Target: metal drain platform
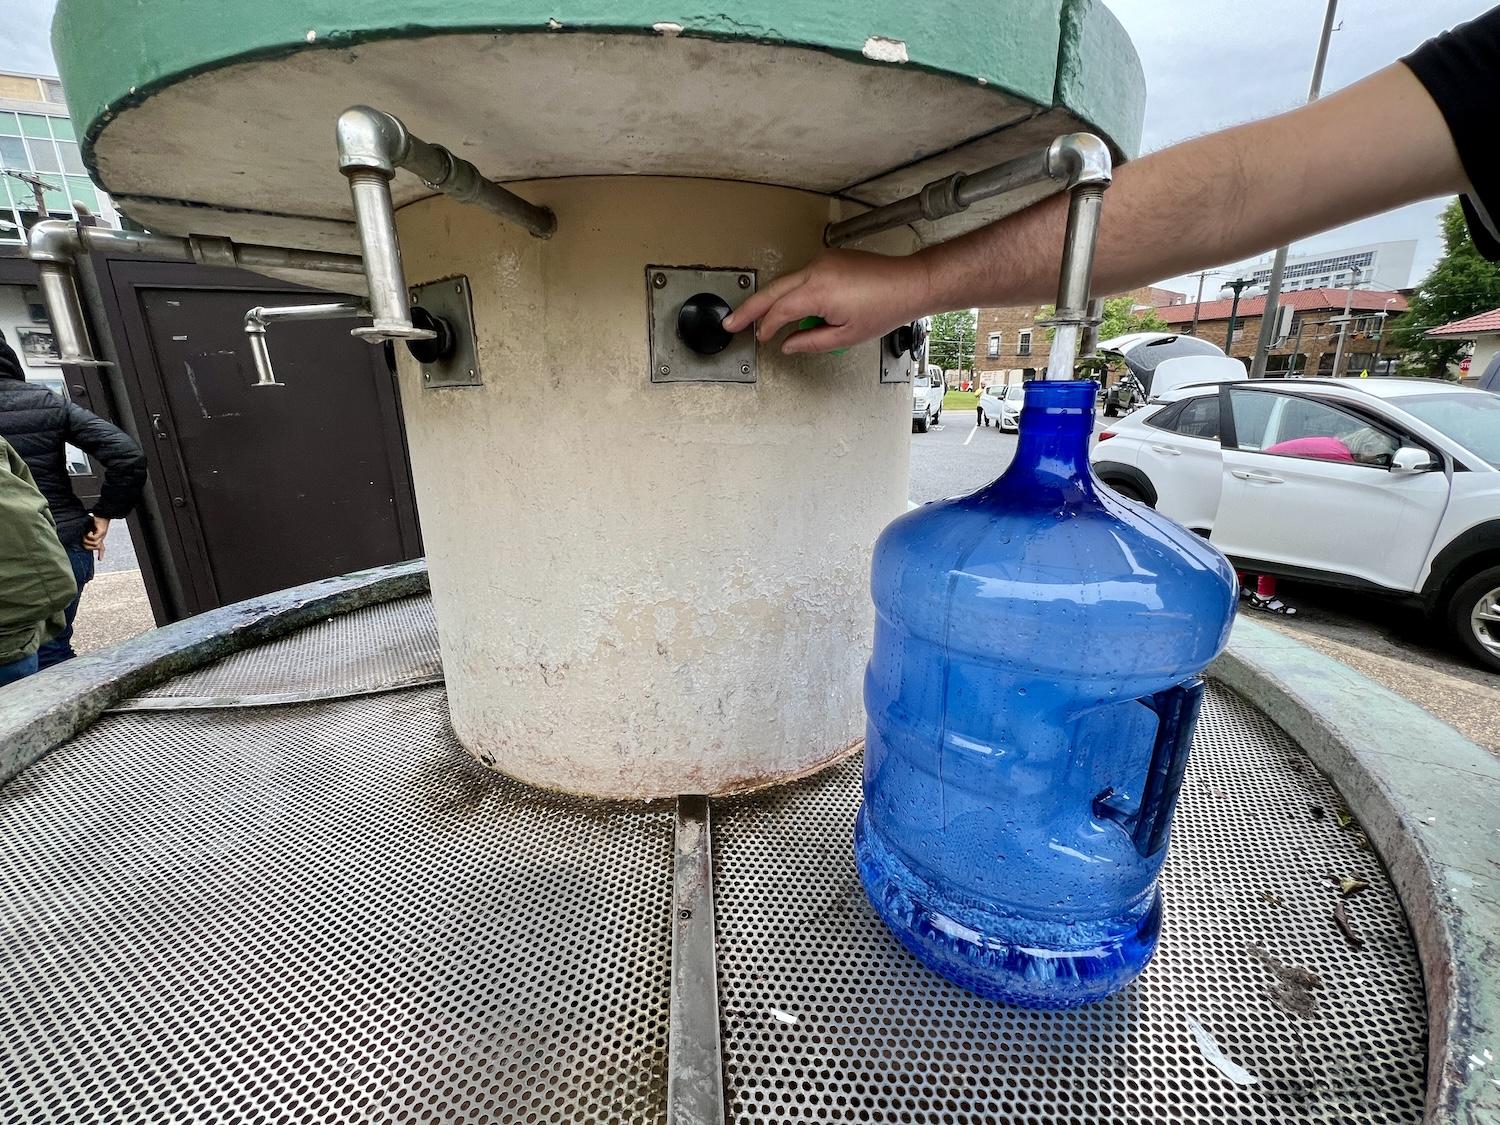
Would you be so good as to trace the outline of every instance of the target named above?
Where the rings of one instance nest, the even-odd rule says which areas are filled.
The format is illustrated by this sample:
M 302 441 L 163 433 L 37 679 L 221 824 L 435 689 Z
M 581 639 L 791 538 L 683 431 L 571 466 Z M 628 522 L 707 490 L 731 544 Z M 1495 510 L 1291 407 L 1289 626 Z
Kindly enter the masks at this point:
M 272 705 L 374 693 L 442 681 L 442 668 L 436 625 L 429 596 L 411 596 L 358 608 L 258 646 L 240 650 L 204 666 L 169 679 L 115 705 L 113 710 L 160 710 Z
M 702 821 L 672 809 L 574 801 L 529 789 L 474 764 L 451 738 L 441 685 L 303 703 L 109 713 L 0 788 L 0 1122 L 651 1122 L 691 1120 L 667 1095 L 675 1080 L 721 1098 L 727 1122 L 897 1122 L 927 1125 L 1238 1122 L 1415 1123 L 1423 1118 L 1427 1023 L 1418 958 L 1395 890 L 1327 782 L 1278 728 L 1224 687 L 1211 685 L 1164 878 L 1168 914 L 1159 954 L 1136 985 L 1102 1005 L 1066 1012 L 1035 1013 L 980 1000 L 927 973 L 886 934 L 859 892 L 849 843 L 861 767 L 853 758 L 797 784 L 713 803 Z M 303 682 L 352 683 L 315 662 L 359 664 L 357 639 L 338 652 L 316 642 L 317 624 L 218 666 L 209 697 L 275 696 L 257 654 L 279 644 L 299 654 Z M 1289 1011 L 1257 946 L 1322 978 L 1308 1015 Z M 673 991 L 674 936 L 716 967 L 717 1003 Z M 686 907 L 682 859 L 712 846 L 712 895 Z M 1355 950 L 1331 920 L 1341 875 L 1371 884 L 1344 905 L 1364 947 Z M 1239 1086 L 1214 1065 L 1192 1033 L 1195 1024 L 1257 1081 Z M 694 908 L 710 912 L 708 929 L 684 925 Z M 417 606 L 387 605 L 393 624 Z M 722 1073 L 700 1066 L 718 1047 Z M 343 620 L 347 639 L 369 624 Z

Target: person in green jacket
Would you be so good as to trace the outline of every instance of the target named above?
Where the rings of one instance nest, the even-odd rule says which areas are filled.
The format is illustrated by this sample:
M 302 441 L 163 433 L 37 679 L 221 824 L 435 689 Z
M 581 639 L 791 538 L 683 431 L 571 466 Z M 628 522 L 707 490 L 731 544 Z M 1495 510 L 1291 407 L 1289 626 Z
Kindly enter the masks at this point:
M 0 686 L 38 671 L 37 651 L 41 644 L 66 626 L 65 611 L 77 592 L 71 565 L 59 539 L 49 509 L 25 462 L 7 442 L 0 438 Z

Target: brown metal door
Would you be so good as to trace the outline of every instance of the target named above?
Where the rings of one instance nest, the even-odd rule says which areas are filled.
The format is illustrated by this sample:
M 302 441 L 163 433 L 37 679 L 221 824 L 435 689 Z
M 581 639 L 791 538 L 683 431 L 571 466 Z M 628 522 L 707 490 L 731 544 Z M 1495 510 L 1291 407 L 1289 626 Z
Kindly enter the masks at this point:
M 349 336 L 350 322 L 277 323 L 269 338 L 281 387 L 258 388 L 243 329 L 244 312 L 251 306 L 302 303 L 327 296 L 261 279 L 243 286 L 218 286 L 200 270 L 194 287 L 149 284 L 179 266 L 111 264 L 130 344 L 140 382 L 140 401 L 153 441 L 153 469 L 167 500 L 186 559 L 185 609 L 194 612 L 305 582 L 421 554 L 394 383 L 384 351 Z

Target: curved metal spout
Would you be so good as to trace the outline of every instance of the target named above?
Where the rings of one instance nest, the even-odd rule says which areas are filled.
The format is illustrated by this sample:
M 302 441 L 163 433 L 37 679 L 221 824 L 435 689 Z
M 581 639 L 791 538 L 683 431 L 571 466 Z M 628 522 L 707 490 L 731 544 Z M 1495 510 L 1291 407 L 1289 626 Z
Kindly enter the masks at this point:
M 363 273 L 363 261 L 356 255 L 254 244 L 239 244 L 223 238 L 193 235 L 185 237 L 83 226 L 70 221 L 48 219 L 35 224 L 28 237 L 27 256 L 38 265 L 39 285 L 57 341 L 62 363 L 89 366 L 110 366 L 107 362 L 95 359 L 76 279 L 76 258 L 85 251 L 97 251 L 189 259 L 200 264 L 253 269 L 289 269 L 341 273 Z
M 256 387 L 285 386 L 276 379 L 268 347 L 267 330 L 270 324 L 280 321 L 335 319 L 370 316 L 369 310 L 363 303 L 346 301 L 287 306 L 254 306 L 246 312 L 244 325 L 257 375 Z
M 348 178 L 363 255 L 374 324 L 354 330 L 353 334 L 373 342 L 389 339 L 419 340 L 432 338 L 432 332 L 413 326 L 389 186 L 397 168 L 407 168 L 430 186 L 463 202 L 476 204 L 541 238 L 549 238 L 556 228 L 556 217 L 550 209 L 529 202 L 481 175 L 475 166 L 443 147 L 416 138 L 397 117 L 369 106 L 357 105 L 342 112 L 335 127 L 340 171 Z

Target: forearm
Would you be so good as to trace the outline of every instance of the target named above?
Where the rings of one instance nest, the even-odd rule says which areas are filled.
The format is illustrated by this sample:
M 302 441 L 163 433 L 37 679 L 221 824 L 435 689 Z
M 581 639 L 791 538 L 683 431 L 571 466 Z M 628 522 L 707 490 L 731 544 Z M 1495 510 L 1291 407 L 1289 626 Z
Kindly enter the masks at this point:
M 1347 89 L 1296 111 L 1186 142 L 1121 167 L 1106 195 L 1095 266 L 1094 292 L 1115 293 L 1208 266 L 1256 255 L 1273 247 L 1416 200 L 1464 189 L 1467 185 L 1444 120 L 1422 86 L 1404 65 L 1396 64 Z M 924 313 L 964 307 L 1038 304 L 1054 300 L 1067 199 L 1056 197 L 1005 220 L 920 253 L 913 265 L 929 278 Z M 1370 134 L 1376 129 L 1391 141 L 1382 146 L 1379 166 L 1371 172 Z

